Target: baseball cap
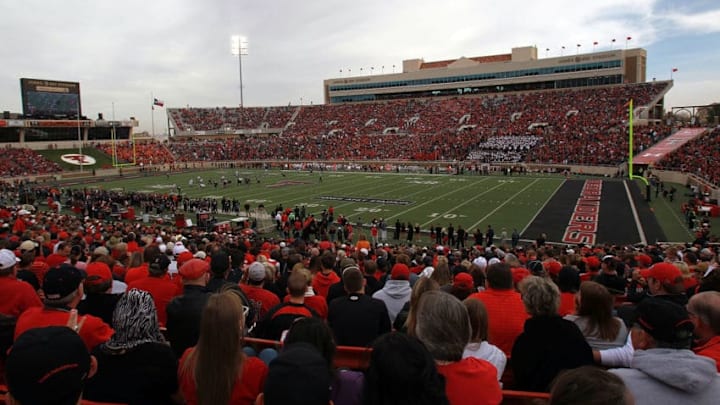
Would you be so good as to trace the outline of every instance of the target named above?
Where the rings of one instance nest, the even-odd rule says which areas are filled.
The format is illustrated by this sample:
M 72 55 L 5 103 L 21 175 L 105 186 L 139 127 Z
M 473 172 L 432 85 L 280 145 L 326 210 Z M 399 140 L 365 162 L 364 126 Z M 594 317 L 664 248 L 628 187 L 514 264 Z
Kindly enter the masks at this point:
M 690 320 L 687 310 L 682 306 L 667 300 L 650 297 L 641 301 L 636 308 L 635 313 L 636 317 L 635 324 L 639 326 L 655 339 L 667 343 L 676 343 L 691 342 L 694 326 Z
M 202 251 L 199 251 L 195 253 L 193 257 L 196 258 L 203 260 L 206 259 L 207 255 L 206 252 Z
M 193 254 L 189 251 L 185 251 L 177 255 L 177 265 L 178 267 L 182 267 L 185 263 L 193 259 Z
M 99 246 L 95 248 L 93 252 L 94 255 L 101 255 L 108 256 L 110 253 L 108 249 L 106 247 L 102 246 Z
M 35 249 L 38 245 L 37 242 L 30 240 L 24 240 L 19 246 L 19 250 L 23 252 L 31 251 Z
M 458 273 L 454 278 L 453 285 L 454 287 L 463 289 L 470 290 L 474 288 L 474 284 L 473 279 L 471 275 L 467 273 Z
M 265 267 L 262 263 L 258 262 L 254 262 L 249 266 L 248 271 L 248 278 L 252 281 L 261 281 L 266 278 L 266 274 Z
M 199 259 L 193 258 L 183 264 L 179 269 L 179 273 L 182 277 L 186 279 L 193 280 L 197 279 L 201 277 L 209 271 L 210 265 L 206 261 Z
M 264 404 L 269 405 L 320 404 L 328 404 L 331 392 L 330 388 L 332 380 L 327 362 L 315 347 L 307 343 L 299 342 L 287 345 L 274 360 L 270 363 L 264 389 Z
M 15 265 L 19 260 L 11 250 L 5 249 L 0 249 L 0 270 L 8 269 Z
M 91 359 L 84 343 L 78 334 L 66 326 L 51 326 L 30 329 L 18 337 L 9 353 L 6 365 L 6 379 L 9 391 L 14 398 L 25 404 L 76 404 L 80 396 L 86 379 L 90 371 Z
M 361 248 L 360 251 L 361 254 L 365 256 L 367 256 L 369 252 L 368 249 L 364 248 Z
M 86 285 L 97 285 L 101 284 L 105 282 L 112 281 L 112 275 L 111 271 L 109 267 L 106 263 L 100 262 L 92 262 L 87 265 L 85 271 L 87 275 L 85 281 Z
M 170 260 L 167 256 L 163 254 L 159 254 L 150 262 L 149 267 L 152 269 L 159 270 L 163 270 L 168 268 L 170 264 Z
M 63 264 L 58 267 L 52 268 L 46 273 L 43 284 L 43 288 L 46 298 L 50 300 L 58 300 L 67 296 L 77 290 L 83 279 L 82 273 L 75 267 L 69 264 Z
M 392 268 L 391 275 L 392 280 L 409 280 L 410 271 L 407 265 L 400 263 L 396 263 Z
M 645 279 L 652 278 L 657 280 L 662 283 L 666 283 L 673 284 L 679 281 L 678 278 L 682 279 L 682 273 L 676 266 L 671 263 L 665 262 L 660 262 L 662 263 L 657 263 L 650 268 L 645 270 L 641 270 L 640 273 Z

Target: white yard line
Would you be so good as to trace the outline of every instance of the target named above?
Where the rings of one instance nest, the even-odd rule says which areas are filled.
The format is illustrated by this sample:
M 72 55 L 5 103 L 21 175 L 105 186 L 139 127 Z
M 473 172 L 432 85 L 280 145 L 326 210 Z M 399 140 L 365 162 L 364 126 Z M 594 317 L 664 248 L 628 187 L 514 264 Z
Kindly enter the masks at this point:
M 474 229 L 481 224 L 481 223 L 510 202 L 516 197 L 522 193 L 530 187 L 539 181 L 541 179 L 535 179 L 535 180 L 516 193 L 494 209 L 467 229 Z
M 623 180 L 623 184 L 626 191 L 626 194 L 630 204 L 632 213 L 633 215 L 640 238 L 640 242 L 644 245 L 647 245 L 647 240 L 644 229 L 640 221 L 629 187 L 627 182 Z

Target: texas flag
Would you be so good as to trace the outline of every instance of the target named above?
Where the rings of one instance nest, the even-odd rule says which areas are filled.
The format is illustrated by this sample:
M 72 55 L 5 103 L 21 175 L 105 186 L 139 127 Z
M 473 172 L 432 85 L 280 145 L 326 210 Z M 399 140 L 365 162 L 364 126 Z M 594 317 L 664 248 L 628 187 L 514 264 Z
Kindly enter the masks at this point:
M 153 105 L 161 107 L 165 106 L 163 101 L 156 98 L 154 98 Z

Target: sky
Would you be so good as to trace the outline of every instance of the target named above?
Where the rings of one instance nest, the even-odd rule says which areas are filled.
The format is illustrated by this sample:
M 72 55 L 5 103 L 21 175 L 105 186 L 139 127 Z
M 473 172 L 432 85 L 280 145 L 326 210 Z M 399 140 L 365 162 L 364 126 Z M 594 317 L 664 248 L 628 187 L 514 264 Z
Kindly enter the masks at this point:
M 151 131 L 152 96 L 165 102 L 165 107 L 199 107 L 238 106 L 240 102 L 238 57 L 231 54 L 231 35 L 242 35 L 248 40 L 248 54 L 242 57 L 244 105 L 249 107 L 323 103 L 323 79 L 363 74 L 401 72 L 402 60 L 420 58 L 426 61 L 509 53 L 513 47 L 537 46 L 539 58 L 559 56 L 564 45 L 564 55 L 591 52 L 596 41 L 595 51 L 609 50 L 615 37 L 614 49 L 627 46 L 647 49 L 647 79 L 668 80 L 674 67 L 674 86 L 666 97 L 666 107 L 720 103 L 720 3 L 716 0 L 597 0 L 589 3 L 575 0 L 506 0 L 499 2 L 471 0 L 365 0 L 361 2 L 326 0 L 305 1 L 289 0 L 252 1 L 248 0 L 119 0 L 5 0 L 0 17 L 0 36 L 3 40 L 0 61 L 0 111 L 22 112 L 19 78 L 31 78 L 80 82 L 83 115 L 94 119 L 102 112 L 106 119 L 136 117 L 140 122 L 139 131 Z M 155 131 L 159 134 L 166 130 L 165 109 L 154 110 Z

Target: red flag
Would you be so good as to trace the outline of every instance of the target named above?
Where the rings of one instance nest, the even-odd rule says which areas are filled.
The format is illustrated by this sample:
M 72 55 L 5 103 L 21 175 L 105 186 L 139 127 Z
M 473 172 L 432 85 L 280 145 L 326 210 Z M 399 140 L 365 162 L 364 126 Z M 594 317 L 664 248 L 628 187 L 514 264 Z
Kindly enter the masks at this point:
M 611 42 L 614 42 L 612 43 L 616 42 L 616 39 L 613 38 Z
M 592 45 L 598 45 L 598 42 L 596 41 L 592 43 L 594 44 Z
M 674 68 L 673 67 L 672 72 L 677 72 L 678 70 L 678 68 Z
M 633 38 L 629 36 L 625 39 L 627 40 L 628 40 L 628 41 L 632 39 Z

